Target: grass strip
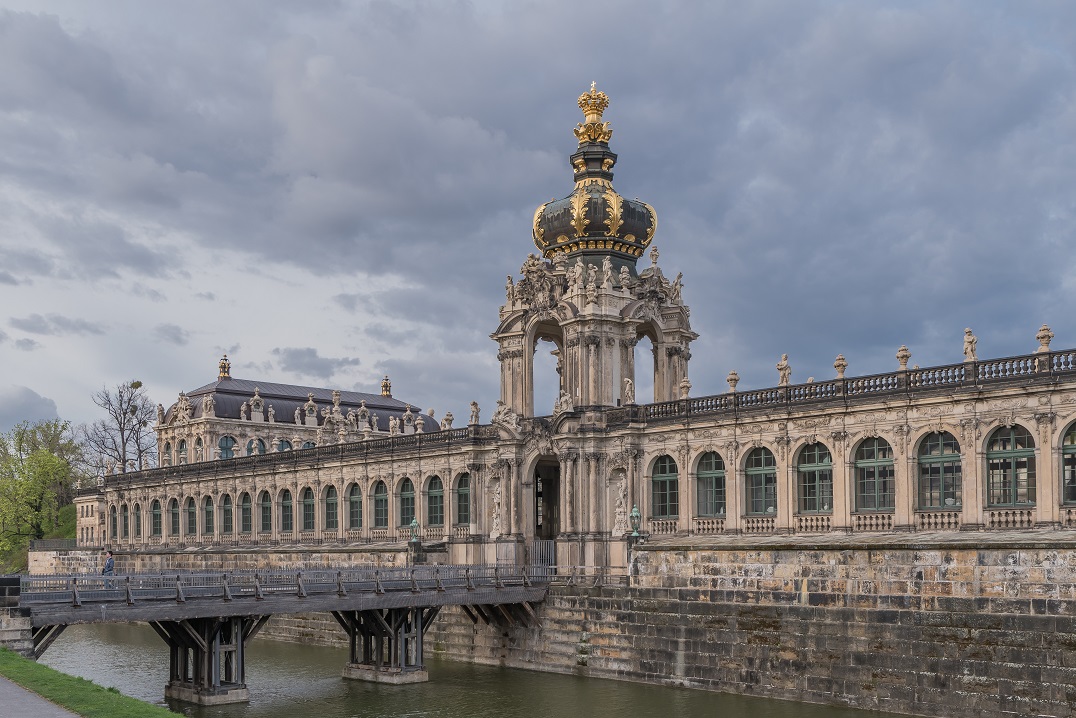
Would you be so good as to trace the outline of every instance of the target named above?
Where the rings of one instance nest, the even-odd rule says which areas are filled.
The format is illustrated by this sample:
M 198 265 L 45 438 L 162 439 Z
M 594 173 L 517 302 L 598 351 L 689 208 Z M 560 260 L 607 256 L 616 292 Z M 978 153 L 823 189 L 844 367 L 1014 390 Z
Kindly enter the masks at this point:
M 106 688 L 86 679 L 68 675 L 25 658 L 6 648 L 0 648 L 0 674 L 15 683 L 38 694 L 59 705 L 86 718 L 175 718 L 176 714 L 166 709 L 124 695 L 114 688 Z

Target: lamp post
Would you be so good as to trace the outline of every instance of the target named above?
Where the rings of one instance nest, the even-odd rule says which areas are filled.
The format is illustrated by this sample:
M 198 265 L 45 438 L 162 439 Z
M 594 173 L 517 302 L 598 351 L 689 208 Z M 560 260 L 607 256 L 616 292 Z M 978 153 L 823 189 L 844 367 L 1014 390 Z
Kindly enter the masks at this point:
M 632 540 L 638 540 L 640 538 L 639 529 L 641 525 L 641 515 L 637 505 L 634 505 L 629 515 L 630 524 L 633 530 L 631 536 Z
M 417 517 L 413 517 L 409 527 L 410 531 L 410 542 L 418 544 L 419 540 L 418 536 L 419 528 L 419 524 L 417 520 Z

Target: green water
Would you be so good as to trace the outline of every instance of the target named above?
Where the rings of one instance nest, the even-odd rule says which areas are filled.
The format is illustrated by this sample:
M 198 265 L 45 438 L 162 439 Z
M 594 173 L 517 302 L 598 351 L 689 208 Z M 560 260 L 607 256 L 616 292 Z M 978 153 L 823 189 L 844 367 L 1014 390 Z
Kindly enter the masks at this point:
M 347 657 L 343 649 L 257 639 L 248 646 L 247 679 L 251 703 L 216 707 L 199 707 L 174 701 L 169 708 L 195 718 L 353 718 L 383 716 L 418 718 L 558 718 L 628 718 L 632 716 L 655 716 L 659 718 L 881 718 L 890 714 L 787 702 L 709 692 L 433 660 L 428 662 L 430 682 L 403 686 L 388 686 L 343 679 L 340 674 Z M 162 705 L 168 658 L 164 642 L 146 625 L 103 624 L 70 627 L 48 650 L 40 662 L 70 674 L 78 675 L 145 701 Z

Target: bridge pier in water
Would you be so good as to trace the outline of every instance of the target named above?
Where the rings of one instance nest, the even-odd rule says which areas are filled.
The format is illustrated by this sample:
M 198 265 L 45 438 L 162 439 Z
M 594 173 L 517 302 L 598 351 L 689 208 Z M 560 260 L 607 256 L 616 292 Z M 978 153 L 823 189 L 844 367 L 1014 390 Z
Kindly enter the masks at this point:
M 331 611 L 332 615 L 349 635 L 349 661 L 342 672 L 345 678 L 395 684 L 426 682 L 429 678 L 424 662 L 424 635 L 440 610 L 440 606 L 344 611 Z
M 245 646 L 268 620 L 269 616 L 232 616 L 226 617 L 194 618 L 174 621 L 148 621 L 150 625 L 169 646 L 169 680 L 165 687 L 165 697 L 203 705 L 214 705 L 249 701 L 249 691 L 245 684 Z

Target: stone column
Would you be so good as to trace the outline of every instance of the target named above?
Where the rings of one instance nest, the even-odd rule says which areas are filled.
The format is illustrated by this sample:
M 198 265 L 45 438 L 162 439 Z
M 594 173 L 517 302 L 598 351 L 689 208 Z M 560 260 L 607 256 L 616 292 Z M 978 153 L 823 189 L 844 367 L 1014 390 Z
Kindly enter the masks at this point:
M 726 515 L 725 532 L 737 534 L 742 532 L 744 508 L 744 476 L 739 453 L 740 443 L 734 439 L 721 446 L 726 466 Z
M 985 525 L 985 476 L 982 472 L 985 460 L 979 435 L 977 417 L 961 419 L 960 443 L 961 451 L 961 529 L 973 530 L 981 528 Z
M 1060 527 L 1060 498 L 1058 494 L 1060 483 L 1058 472 L 1061 460 L 1060 447 L 1054 445 L 1053 432 L 1056 416 L 1053 412 L 1044 412 L 1033 415 L 1038 429 L 1036 440 L 1037 445 L 1036 458 L 1036 509 L 1035 522 L 1036 526 L 1053 527 Z
M 833 432 L 830 436 L 832 440 L 832 483 L 833 493 L 831 523 L 832 529 L 850 531 L 851 525 L 849 495 L 851 480 L 850 464 L 847 458 L 847 432 L 842 430 Z
M 895 426 L 895 435 L 894 480 L 895 484 L 894 507 L 894 529 L 899 530 L 914 530 L 914 509 L 915 495 L 913 473 L 909 470 L 911 466 L 911 460 L 908 442 L 910 427 L 906 425 Z

